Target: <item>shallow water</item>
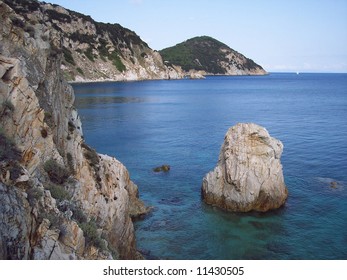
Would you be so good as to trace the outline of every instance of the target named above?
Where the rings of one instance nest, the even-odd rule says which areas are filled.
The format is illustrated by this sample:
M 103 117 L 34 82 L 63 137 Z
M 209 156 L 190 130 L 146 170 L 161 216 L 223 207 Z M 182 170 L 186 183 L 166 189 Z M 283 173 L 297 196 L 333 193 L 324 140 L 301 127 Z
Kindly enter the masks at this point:
M 219 77 L 209 77 L 204 80 L 153 81 L 86 84 L 75 84 L 76 104 L 82 119 L 86 141 L 100 152 L 114 156 L 125 164 L 131 174 L 132 180 L 139 186 L 141 198 L 149 205 L 154 206 L 154 211 L 146 218 L 135 223 L 138 248 L 144 252 L 147 258 L 174 259 L 347 259 L 347 74 L 295 74 L 275 73 L 267 76 Z M 226 213 L 201 202 L 200 190 L 203 176 L 214 167 L 227 129 L 238 122 L 254 122 L 267 128 L 271 136 L 278 138 L 285 144 L 282 159 L 285 181 L 289 191 L 289 197 L 285 206 L 278 210 L 264 214 L 254 213 L 242 214 Z M 154 173 L 151 168 L 167 163 L 172 167 L 169 173 Z M 329 187 L 332 181 L 339 182 L 336 189 Z

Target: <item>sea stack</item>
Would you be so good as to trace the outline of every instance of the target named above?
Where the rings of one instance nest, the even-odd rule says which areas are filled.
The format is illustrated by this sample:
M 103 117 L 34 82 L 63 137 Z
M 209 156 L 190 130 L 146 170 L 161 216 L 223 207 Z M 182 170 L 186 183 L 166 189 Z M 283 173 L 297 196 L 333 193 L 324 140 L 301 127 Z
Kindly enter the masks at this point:
M 278 208 L 284 204 L 288 194 L 284 181 L 280 158 L 283 150 L 283 146 L 282 142 L 270 136 L 268 132 L 265 128 L 253 123 L 239 123 L 229 129 L 225 136 L 224 142 L 221 148 L 218 163 L 214 170 L 205 175 L 202 186 L 202 194 L 204 201 L 208 204 L 214 205 L 229 211 L 240 212 L 257 211 L 264 212 L 269 210 Z

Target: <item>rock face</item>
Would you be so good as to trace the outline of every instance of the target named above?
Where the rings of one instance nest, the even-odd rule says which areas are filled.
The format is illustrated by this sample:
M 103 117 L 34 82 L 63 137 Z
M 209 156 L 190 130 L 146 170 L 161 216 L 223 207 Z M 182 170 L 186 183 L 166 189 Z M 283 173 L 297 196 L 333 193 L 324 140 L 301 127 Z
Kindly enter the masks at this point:
M 139 257 L 137 252 L 132 217 L 146 213 L 147 209 L 138 197 L 138 187 L 131 181 L 127 170 L 122 163 L 111 157 L 99 154 L 84 142 L 80 118 L 74 107 L 74 94 L 71 86 L 65 81 L 61 66 L 63 59 L 64 42 L 55 29 L 47 26 L 41 13 L 41 5 L 36 1 L 20 1 L 34 16 L 28 25 L 24 17 L 0 0 L 0 189 L 0 259 L 109 259 L 113 258 L 132 259 Z
M 33 0 L 5 0 L 3 1 L 17 12 L 19 20 L 14 22 L 14 25 L 21 26 L 26 30 L 30 36 L 34 36 L 39 25 L 45 30 L 39 35 L 46 39 L 48 29 L 50 34 L 54 34 L 56 42 L 61 42 L 62 48 L 54 50 L 64 53 L 61 66 L 66 79 L 70 81 L 84 82 L 82 81 L 129 80 L 160 79 L 175 79 L 182 78 L 183 74 L 179 67 L 165 65 L 160 54 L 152 49 L 134 32 L 117 24 L 102 23 L 94 21 L 91 17 L 63 8 L 63 7 Z
M 278 208 L 284 204 L 288 193 L 284 181 L 280 159 L 283 149 L 283 144 L 278 140 L 270 136 L 266 129 L 256 124 L 250 123 L 245 124 L 240 123 L 228 129 L 220 153 L 218 163 L 214 170 L 210 172 L 204 177 L 202 187 L 202 194 L 206 203 L 214 205 L 230 211 L 247 212 L 252 210 L 264 212 L 269 210 Z

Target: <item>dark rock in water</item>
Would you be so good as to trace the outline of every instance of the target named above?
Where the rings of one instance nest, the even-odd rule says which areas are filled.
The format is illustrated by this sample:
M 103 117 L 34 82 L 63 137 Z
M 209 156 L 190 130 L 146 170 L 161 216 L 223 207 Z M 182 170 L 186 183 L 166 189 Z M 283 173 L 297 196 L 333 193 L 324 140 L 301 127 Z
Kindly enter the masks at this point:
M 155 256 L 152 255 L 150 250 L 142 249 L 140 249 L 139 252 L 146 260 L 159 260 L 159 258 Z
M 161 230 L 163 229 L 167 226 L 168 222 L 167 220 L 156 220 L 151 223 L 150 228 L 153 231 Z
M 338 183 L 336 181 L 332 181 L 330 184 L 330 187 L 336 189 L 338 187 Z
M 250 224 L 257 229 L 265 229 L 265 227 L 263 223 L 256 221 L 249 221 L 249 225 Z
M 255 239 L 262 240 L 267 240 L 268 238 L 268 233 L 264 231 L 258 231 L 258 233 L 254 235 L 253 235 Z
M 289 250 L 288 246 L 279 242 L 270 242 L 272 243 L 268 243 L 266 247 L 267 247 L 268 250 L 276 254 L 288 254 Z
M 244 252 L 242 259 L 247 260 L 262 260 L 269 259 L 269 257 L 264 253 L 266 252 L 262 252 L 256 249 L 252 250 L 250 249 Z
M 171 198 L 164 198 L 159 201 L 160 204 L 173 205 L 178 205 L 182 204 L 182 198 L 180 197 L 173 197 Z
M 170 165 L 164 165 L 157 167 L 153 168 L 153 171 L 156 172 L 166 172 L 170 171 Z

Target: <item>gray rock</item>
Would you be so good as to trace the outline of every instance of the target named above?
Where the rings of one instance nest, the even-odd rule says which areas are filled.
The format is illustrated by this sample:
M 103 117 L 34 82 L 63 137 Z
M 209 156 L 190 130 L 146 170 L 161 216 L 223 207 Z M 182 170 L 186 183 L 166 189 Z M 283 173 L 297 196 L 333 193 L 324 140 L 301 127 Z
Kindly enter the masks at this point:
M 15 188 L 9 187 L 1 183 L 0 184 L 0 259 L 11 259 L 20 260 L 29 258 L 29 237 L 31 230 L 31 219 L 27 210 L 27 204 L 21 193 Z

